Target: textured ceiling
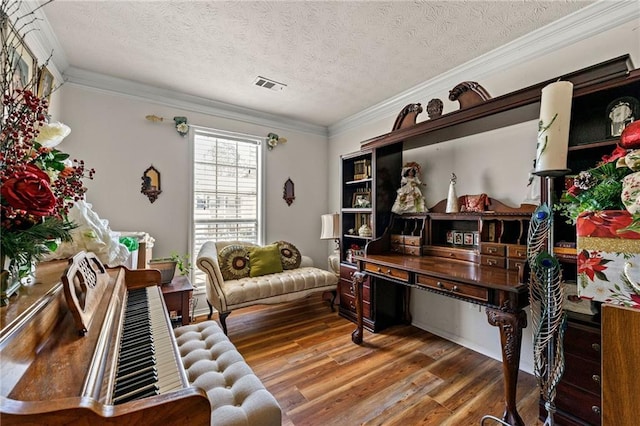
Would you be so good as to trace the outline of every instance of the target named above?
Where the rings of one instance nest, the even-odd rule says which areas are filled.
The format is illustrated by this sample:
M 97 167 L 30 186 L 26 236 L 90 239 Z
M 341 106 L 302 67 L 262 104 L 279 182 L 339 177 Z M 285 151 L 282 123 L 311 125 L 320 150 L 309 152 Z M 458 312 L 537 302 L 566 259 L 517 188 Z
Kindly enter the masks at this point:
M 70 66 L 200 97 L 276 114 L 323 126 L 328 126 L 494 49 L 592 3 L 588 1 L 324 1 L 80 1 L 57 0 L 43 8 Z M 270 91 L 251 84 L 258 75 L 287 84 L 285 91 Z

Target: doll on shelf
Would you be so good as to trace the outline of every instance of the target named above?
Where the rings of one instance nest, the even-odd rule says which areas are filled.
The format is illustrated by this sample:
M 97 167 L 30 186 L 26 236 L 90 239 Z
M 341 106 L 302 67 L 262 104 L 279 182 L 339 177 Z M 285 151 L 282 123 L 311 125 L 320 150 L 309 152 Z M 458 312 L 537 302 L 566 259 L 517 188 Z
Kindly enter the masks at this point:
M 423 212 L 427 211 L 425 200 L 419 187 L 423 185 L 420 179 L 420 165 L 414 162 L 410 162 L 405 164 L 402 170 L 401 186 L 397 191 L 397 197 L 391 210 L 397 214 Z

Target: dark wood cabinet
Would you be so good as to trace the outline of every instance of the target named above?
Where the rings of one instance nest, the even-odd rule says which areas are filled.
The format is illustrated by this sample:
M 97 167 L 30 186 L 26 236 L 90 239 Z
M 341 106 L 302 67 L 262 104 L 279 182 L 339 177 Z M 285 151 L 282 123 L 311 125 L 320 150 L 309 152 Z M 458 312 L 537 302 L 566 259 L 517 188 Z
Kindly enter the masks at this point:
M 373 278 L 367 277 L 363 285 L 362 297 L 363 301 L 363 322 L 366 329 L 372 332 L 377 332 L 391 325 L 397 324 L 402 321 L 402 305 L 405 295 L 398 287 Z M 354 322 L 356 321 L 356 314 L 355 295 L 353 274 L 358 270 L 358 266 L 343 262 L 340 267 L 340 280 L 339 284 L 340 300 L 339 314 L 344 317 Z
M 556 397 L 555 402 L 557 411 L 554 416 L 557 425 L 579 426 L 601 425 L 601 334 L 599 316 L 591 316 L 574 313 L 568 313 L 567 326 L 564 338 L 565 366 L 565 371 L 556 391 Z M 540 407 L 540 419 L 544 420 L 547 415 L 541 400 Z

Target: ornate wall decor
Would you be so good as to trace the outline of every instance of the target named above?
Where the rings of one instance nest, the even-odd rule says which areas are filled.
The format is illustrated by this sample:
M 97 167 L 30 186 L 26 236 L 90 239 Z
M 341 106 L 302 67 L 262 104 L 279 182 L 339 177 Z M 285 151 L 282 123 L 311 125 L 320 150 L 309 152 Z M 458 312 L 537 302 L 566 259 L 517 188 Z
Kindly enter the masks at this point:
M 269 133 L 267 136 L 267 146 L 269 150 L 271 150 L 277 146 L 278 144 L 282 144 L 287 142 L 287 139 L 278 135 L 274 133 Z
M 635 97 L 626 96 L 613 100 L 607 107 L 606 113 L 608 121 L 607 137 L 620 137 L 625 127 L 640 118 L 640 102 Z
M 398 115 L 394 124 L 392 130 L 396 130 L 402 128 L 408 127 L 414 125 L 416 122 L 417 115 L 423 111 L 422 107 L 420 103 L 413 103 L 405 106 L 402 111 Z
M 476 82 L 470 81 L 466 81 L 458 84 L 449 92 L 449 100 L 454 101 L 458 101 L 460 105 L 460 109 L 472 106 L 483 102 L 491 98 L 491 96 L 481 85 Z
M 434 98 L 429 101 L 427 105 L 427 112 L 429 119 L 433 119 L 437 118 L 441 116 L 443 111 L 443 101 L 437 98 Z
M 157 198 L 162 191 L 161 189 L 160 176 L 160 172 L 151 165 L 143 174 L 142 179 L 142 184 L 141 193 L 147 196 L 152 204 Z
M 285 181 L 283 191 L 283 199 L 284 199 L 288 206 L 290 206 L 295 198 L 294 185 L 293 181 L 289 178 Z
M 189 127 L 187 118 L 182 116 L 173 117 L 174 126 L 179 135 L 183 136 L 183 137 L 187 135 L 189 131 Z M 150 121 L 155 123 L 164 122 L 165 118 L 155 115 L 148 115 L 144 117 Z

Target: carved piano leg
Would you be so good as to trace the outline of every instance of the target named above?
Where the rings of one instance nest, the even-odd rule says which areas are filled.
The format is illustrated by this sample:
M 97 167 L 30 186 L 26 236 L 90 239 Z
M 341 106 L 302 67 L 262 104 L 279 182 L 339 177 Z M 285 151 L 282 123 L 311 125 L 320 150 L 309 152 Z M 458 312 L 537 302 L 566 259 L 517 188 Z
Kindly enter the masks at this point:
M 504 389 L 506 407 L 502 420 L 511 425 L 516 426 L 524 426 L 524 423 L 517 411 L 516 404 L 516 391 L 520 359 L 522 336 L 522 330 L 527 324 L 525 311 L 521 310 L 515 312 L 505 309 L 486 308 L 487 315 L 489 324 L 499 327 L 501 340 L 503 369 Z
M 361 344 L 363 341 L 363 300 L 362 302 L 363 285 L 366 275 L 361 272 L 355 272 L 353 275 L 353 283 L 355 300 L 356 312 L 356 320 L 357 327 L 352 333 L 352 341 L 357 344 Z

